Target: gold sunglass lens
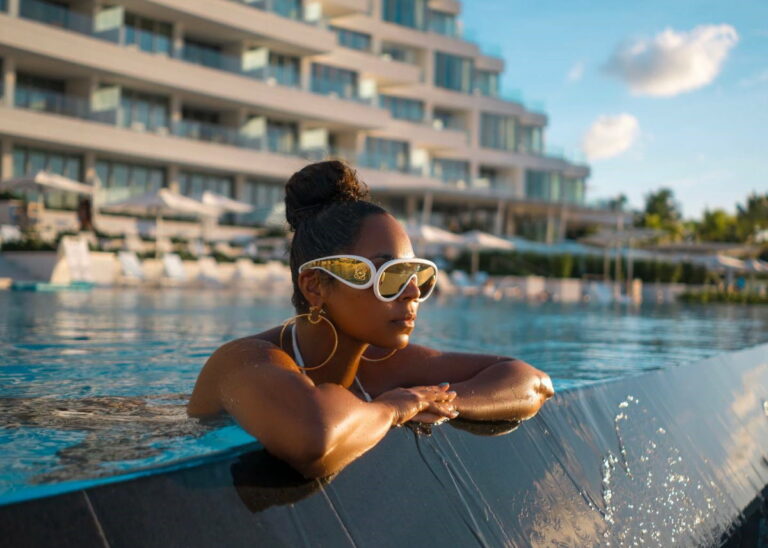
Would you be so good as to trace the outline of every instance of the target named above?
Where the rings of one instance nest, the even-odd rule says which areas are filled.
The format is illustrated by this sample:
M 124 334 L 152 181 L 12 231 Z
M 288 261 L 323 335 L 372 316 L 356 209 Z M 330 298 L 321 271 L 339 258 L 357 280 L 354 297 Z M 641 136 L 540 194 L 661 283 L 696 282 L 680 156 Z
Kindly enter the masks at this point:
M 422 295 L 426 294 L 434 285 L 436 278 L 436 273 L 434 268 L 429 265 L 418 263 L 399 263 L 388 268 L 382 273 L 379 284 L 379 292 L 383 297 L 388 298 L 398 294 L 408 282 L 412 276 L 416 275 L 416 282 Z

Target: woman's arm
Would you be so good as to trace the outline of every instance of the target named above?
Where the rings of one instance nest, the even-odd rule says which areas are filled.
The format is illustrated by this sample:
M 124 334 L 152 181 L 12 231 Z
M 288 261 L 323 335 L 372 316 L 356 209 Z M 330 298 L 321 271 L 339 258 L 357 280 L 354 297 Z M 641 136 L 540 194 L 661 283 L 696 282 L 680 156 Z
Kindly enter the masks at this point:
M 336 472 L 377 444 L 393 425 L 400 425 L 422 411 L 448 417 L 454 416 L 451 400 L 456 396 L 444 387 L 420 387 L 393 390 L 381 395 L 370 403 L 364 402 L 339 385 L 328 383 L 315 386 L 309 378 L 299 373 L 288 355 L 270 345 L 250 342 L 244 352 L 242 344 L 225 345 L 211 357 L 205 367 L 210 370 L 219 370 L 220 374 L 208 374 L 209 382 L 216 382 L 215 392 L 222 409 L 230 413 L 243 428 L 258 439 L 271 454 L 286 461 L 307 477 L 322 477 Z
M 445 353 L 419 345 L 409 345 L 394 356 L 386 368 L 389 374 L 385 376 L 384 366 L 379 369 L 372 367 L 366 369 L 366 377 L 370 379 L 372 385 L 385 390 L 391 387 L 392 383 L 397 383 L 401 386 L 438 384 L 442 382 L 449 382 L 458 395 L 454 403 L 462 418 L 473 420 L 521 420 L 530 418 L 536 414 L 545 401 L 555 394 L 549 376 L 521 360 L 502 356 L 459 353 Z

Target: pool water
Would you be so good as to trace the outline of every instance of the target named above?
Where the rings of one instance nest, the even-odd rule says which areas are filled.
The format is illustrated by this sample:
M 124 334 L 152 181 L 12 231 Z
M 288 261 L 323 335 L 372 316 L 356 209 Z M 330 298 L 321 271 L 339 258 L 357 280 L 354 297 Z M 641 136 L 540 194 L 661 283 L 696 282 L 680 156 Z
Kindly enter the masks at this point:
M 207 424 L 185 418 L 184 403 L 207 356 L 223 342 L 272 327 L 291 315 L 287 298 L 263 299 L 249 294 L 216 290 L 99 290 L 88 292 L 30 293 L 0 292 L 0 505 L 154 471 L 159 467 L 187 465 L 224 454 L 254 439 L 227 420 Z M 558 390 L 696 361 L 723 352 L 768 342 L 768 307 L 664 305 L 643 307 L 515 303 L 490 301 L 482 298 L 433 299 L 422 306 L 413 342 L 447 350 L 492 353 L 518 357 L 551 374 Z

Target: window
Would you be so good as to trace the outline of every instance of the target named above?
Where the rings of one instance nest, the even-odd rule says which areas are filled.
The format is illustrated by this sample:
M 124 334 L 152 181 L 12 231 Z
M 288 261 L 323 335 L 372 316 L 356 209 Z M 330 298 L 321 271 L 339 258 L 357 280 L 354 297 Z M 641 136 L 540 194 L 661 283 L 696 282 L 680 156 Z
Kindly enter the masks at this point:
M 181 193 L 187 196 L 200 196 L 203 192 L 207 191 L 229 197 L 233 197 L 233 179 L 230 177 L 206 173 L 186 171 L 179 172 L 179 183 Z
M 269 51 L 269 76 L 274 78 L 279 84 L 287 86 L 296 87 L 300 86 L 300 77 L 299 58 Z
M 515 149 L 516 118 L 486 113 L 481 113 L 481 122 L 480 147 L 514 151 Z
M 429 10 L 428 15 L 429 22 L 428 27 L 429 31 L 448 36 L 458 37 L 458 30 L 456 21 L 456 17 L 454 14 L 435 10 Z
M 172 34 L 172 27 L 170 23 L 163 22 L 147 18 L 129 12 L 125 14 L 124 24 L 125 32 L 125 44 L 130 45 L 134 44 L 144 51 L 171 54 Z
M 479 179 L 486 185 L 492 188 L 496 188 L 499 184 L 499 175 L 497 170 L 493 168 L 485 167 L 481 166 L 479 169 Z
M 22 73 L 18 73 L 14 99 L 14 106 L 35 110 L 65 114 L 68 110 L 66 102 L 65 91 L 66 85 L 64 81 Z
M 561 199 L 566 202 L 576 204 L 583 204 L 585 199 L 585 181 L 581 179 L 563 178 L 561 189 Z
M 371 47 L 371 36 L 372 35 L 353 31 L 337 27 L 332 27 L 330 28 L 336 32 L 339 45 L 349 48 L 364 51 L 370 51 Z
M 270 151 L 288 154 L 293 154 L 297 151 L 298 131 L 297 124 L 292 122 L 283 122 L 267 120 L 267 138 L 268 148 Z
M 439 52 L 435 52 L 435 67 L 434 84 L 439 87 L 467 93 L 471 92 L 472 88 L 472 77 L 474 70 L 474 65 L 472 59 L 460 57 Z
M 118 124 L 124 127 L 140 130 L 155 130 L 162 127 L 168 127 L 169 113 L 168 101 L 165 97 L 122 88 L 120 98 L 120 106 L 118 118 Z
M 282 184 L 274 181 L 270 181 L 253 179 L 246 179 L 243 190 L 243 194 L 240 199 L 254 206 L 254 211 L 240 217 L 240 222 L 259 224 L 263 224 L 272 211 L 275 206 L 284 200 L 284 188 Z
M 382 16 L 385 21 L 417 29 L 424 29 L 426 21 L 426 0 L 383 0 L 382 11 Z
M 128 197 L 156 191 L 166 186 L 166 178 L 165 169 L 158 167 L 99 159 L 96 163 L 96 172 L 99 178 L 106 202 L 117 201 Z
M 220 114 L 216 111 L 186 107 L 182 107 L 182 119 L 176 131 L 185 137 L 205 141 L 234 144 L 237 142 L 237 132 L 233 129 L 225 127 L 220 125 Z
M 365 153 L 361 163 L 367 167 L 384 170 L 407 172 L 410 171 L 410 157 L 409 144 L 406 142 L 368 137 L 366 141 Z
M 539 154 L 543 154 L 543 131 L 541 127 L 535 126 L 521 126 L 518 147 L 521 152 L 527 152 Z
M 285 17 L 296 20 L 300 20 L 303 19 L 302 0 L 273 0 L 270 4 L 271 11 Z
M 224 63 L 220 46 L 192 39 L 185 39 L 183 51 L 183 59 L 189 62 L 215 68 L 224 68 Z
M 381 48 L 382 55 L 387 55 L 393 60 L 413 64 L 418 64 L 418 56 L 416 51 L 411 48 L 387 42 L 383 42 Z
M 551 192 L 550 179 L 550 174 L 547 172 L 527 170 L 525 174 L 526 193 L 526 197 L 531 199 L 538 200 L 549 201 L 556 200 L 558 197 Z
M 64 176 L 76 181 L 82 181 L 82 161 L 81 156 L 53 151 L 28 147 L 16 146 L 13 150 L 13 177 L 21 177 L 27 175 L 31 176 L 42 170 L 47 170 L 53 173 Z M 47 192 L 44 196 L 44 202 L 47 207 L 57 209 L 65 208 L 70 209 L 77 207 L 78 197 L 75 193 L 55 192 Z M 28 200 L 34 201 L 38 198 L 37 193 L 27 192 L 25 194 Z
M 358 76 L 356 72 L 346 70 L 330 66 L 313 63 L 312 68 L 312 81 L 311 88 L 313 92 L 326 95 L 334 94 L 343 98 L 356 98 L 358 95 Z
M 19 12 L 22 17 L 56 26 L 64 27 L 68 27 L 70 15 L 69 8 L 66 3 L 47 0 L 36 0 L 33 2 L 21 0 L 19 8 Z
M 433 112 L 433 119 L 439 121 L 443 129 L 454 129 L 461 130 L 465 129 L 464 126 L 461 115 L 454 111 L 439 108 L 435 108 Z
M 379 98 L 380 106 L 385 109 L 389 110 L 391 114 L 394 118 L 420 122 L 424 120 L 424 103 L 418 100 L 402 98 L 380 94 Z
M 474 88 L 484 95 L 492 97 L 497 97 L 499 93 L 499 74 L 491 71 L 477 70 L 475 73 Z
M 433 176 L 447 183 L 454 184 L 459 183 L 468 184 L 469 180 L 469 166 L 468 162 L 459 160 L 435 159 L 433 162 Z

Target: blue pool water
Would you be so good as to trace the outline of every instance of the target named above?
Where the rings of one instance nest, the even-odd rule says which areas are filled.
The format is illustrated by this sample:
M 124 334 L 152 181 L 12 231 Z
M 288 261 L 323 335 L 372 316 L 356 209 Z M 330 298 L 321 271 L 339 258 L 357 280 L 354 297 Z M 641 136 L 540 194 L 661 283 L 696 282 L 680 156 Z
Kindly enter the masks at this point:
M 286 298 L 272 300 L 217 290 L 167 290 L 160 291 L 140 290 L 96 290 L 89 292 L 29 293 L 0 292 L 0 505 L 138 474 L 161 467 L 191 464 L 254 440 L 232 423 L 202 424 L 185 418 L 184 402 L 206 357 L 221 343 L 271 327 L 292 315 Z M 616 306 L 507 303 L 476 299 L 434 299 L 422 306 L 414 342 L 448 350 L 497 353 L 518 357 L 552 374 L 557 390 L 695 361 L 716 354 L 768 342 L 768 307 L 711 306 Z

